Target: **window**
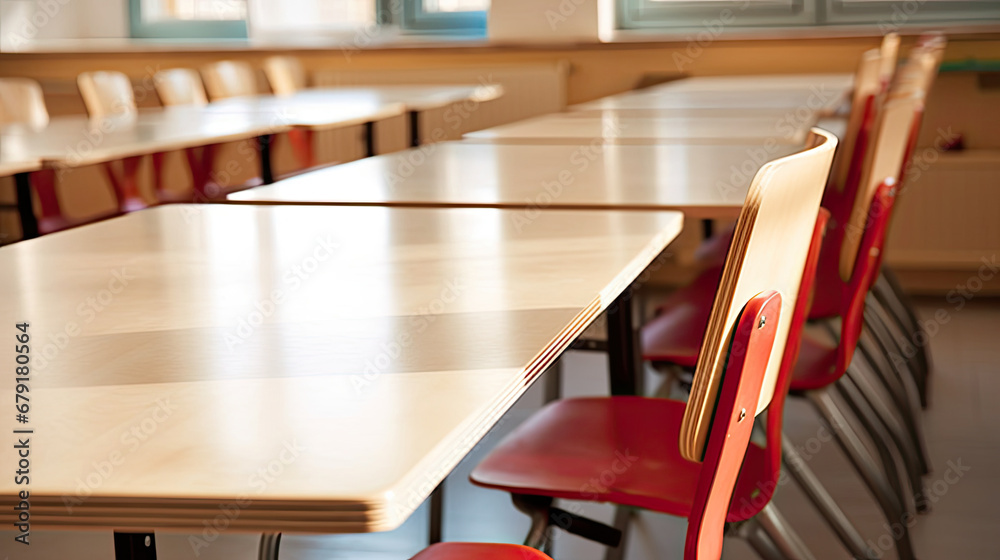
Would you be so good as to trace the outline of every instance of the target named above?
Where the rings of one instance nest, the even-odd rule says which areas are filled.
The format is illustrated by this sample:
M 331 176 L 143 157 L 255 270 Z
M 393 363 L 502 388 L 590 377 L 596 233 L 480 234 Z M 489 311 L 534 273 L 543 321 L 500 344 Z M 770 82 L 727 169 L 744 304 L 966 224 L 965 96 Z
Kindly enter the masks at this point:
M 137 38 L 247 38 L 247 0 L 130 0 L 130 16 L 131 36 Z
M 672 28 L 680 30 L 699 29 L 718 34 L 724 28 L 837 25 L 871 26 L 885 32 L 916 24 L 931 24 L 961 21 L 980 21 L 985 18 L 1000 18 L 1000 3 L 995 0 L 618 0 L 618 28 Z
M 466 34 L 485 34 L 486 28 L 487 13 L 491 0 L 402 0 L 403 11 L 400 26 L 403 30 L 414 32 L 453 33 Z M 389 0 L 390 4 L 394 2 L 399 0 Z

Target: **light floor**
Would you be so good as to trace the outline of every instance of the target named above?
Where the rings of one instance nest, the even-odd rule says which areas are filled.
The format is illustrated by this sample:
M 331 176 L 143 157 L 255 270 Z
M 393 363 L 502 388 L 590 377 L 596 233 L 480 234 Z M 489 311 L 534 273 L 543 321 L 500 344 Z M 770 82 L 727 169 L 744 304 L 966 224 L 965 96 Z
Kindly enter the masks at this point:
M 948 320 L 930 340 L 934 368 L 930 406 L 922 419 L 935 471 L 924 480 L 936 500 L 931 513 L 920 517 L 911 532 L 920 559 L 1000 559 L 1000 368 L 1000 299 L 977 298 L 959 310 L 942 299 L 922 299 L 918 304 L 921 317 L 932 317 L 941 309 Z M 541 405 L 541 382 L 515 406 L 446 481 L 445 540 L 520 542 L 526 531 L 527 519 L 513 508 L 505 493 L 475 488 L 466 481 L 470 470 L 498 440 Z M 867 539 L 876 544 L 887 531 L 877 509 L 834 442 L 818 442 L 819 421 L 808 405 L 792 399 L 786 413 L 786 432 L 796 444 L 814 453 L 807 461 Z M 365 535 L 323 536 L 285 535 L 281 542 L 281 558 L 291 560 L 396 560 L 408 558 L 424 546 L 427 529 L 426 505 L 395 532 Z M 113 558 L 111 532 L 32 532 L 32 546 L 14 545 L 12 531 L 0 531 L 0 560 L 104 560 Z M 644 512 L 635 520 L 628 544 L 628 560 L 681 559 L 685 520 Z M 850 558 L 815 513 L 793 481 L 778 488 L 775 503 L 820 560 Z M 196 555 L 186 535 L 157 533 L 157 550 L 160 560 L 231 560 L 256 558 L 256 535 L 224 534 Z M 563 392 L 565 396 L 607 395 L 605 363 L 601 354 L 569 353 L 563 361 Z M 603 548 L 562 533 L 556 538 L 556 560 L 603 559 Z M 728 560 L 757 557 L 741 540 L 727 539 L 724 558 Z M 610 522 L 612 508 L 596 504 L 582 504 L 583 515 Z M 970 469 L 953 484 L 944 480 L 950 464 L 959 464 Z M 887 551 L 884 558 L 895 558 L 894 552 Z

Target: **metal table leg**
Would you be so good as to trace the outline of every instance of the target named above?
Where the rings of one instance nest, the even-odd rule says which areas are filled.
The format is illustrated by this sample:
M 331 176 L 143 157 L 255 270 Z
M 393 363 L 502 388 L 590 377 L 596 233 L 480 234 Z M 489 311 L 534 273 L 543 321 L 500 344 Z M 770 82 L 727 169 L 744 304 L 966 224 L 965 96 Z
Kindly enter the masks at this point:
M 607 311 L 607 324 L 610 383 L 612 395 L 636 395 L 641 394 L 642 384 L 639 351 L 633 325 L 632 302 L 632 291 L 630 287 L 619 296 Z
M 142 533 L 132 533 L 114 532 L 114 547 L 116 560 L 156 560 L 155 536 L 152 532 Z
M 17 209 L 20 217 L 23 239 L 29 239 L 38 237 L 39 233 L 37 219 L 34 214 L 31 195 L 30 173 L 19 173 L 15 175 Z
M 364 124 L 365 130 L 365 157 L 372 157 L 376 155 L 375 149 L 375 145 L 374 122 L 370 121 Z
M 420 128 L 419 124 L 420 120 L 420 112 L 412 109 L 409 113 L 410 143 L 410 147 L 418 147 L 421 145 L 420 138 Z
M 258 137 L 258 150 L 260 162 L 260 169 L 261 179 L 263 184 L 270 184 L 274 182 L 274 178 L 271 157 L 271 144 L 274 136 L 270 134 L 266 134 Z

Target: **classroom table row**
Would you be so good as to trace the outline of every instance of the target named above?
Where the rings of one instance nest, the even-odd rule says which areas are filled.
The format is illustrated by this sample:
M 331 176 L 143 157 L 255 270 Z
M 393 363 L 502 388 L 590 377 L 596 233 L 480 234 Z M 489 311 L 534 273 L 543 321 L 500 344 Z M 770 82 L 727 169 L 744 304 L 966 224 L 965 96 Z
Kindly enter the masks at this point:
M 754 174 L 765 162 L 802 149 L 792 138 L 775 138 L 769 130 L 744 145 L 726 136 L 738 130 L 712 116 L 681 115 L 686 125 L 718 127 L 718 142 L 655 141 L 626 146 L 585 135 L 564 143 L 452 141 L 351 162 L 234 194 L 227 204 L 164 205 L 0 250 L 0 289 L 18 296 L 0 301 L 0 316 L 27 323 L 35 354 L 31 414 L 27 427 L 46 439 L 32 454 L 32 520 L 36 527 L 105 528 L 139 543 L 155 529 L 199 531 L 225 507 L 239 509 L 226 526 L 240 531 L 337 533 L 391 530 L 401 524 L 526 390 L 599 315 L 607 313 L 611 386 L 615 393 L 634 393 L 636 371 L 631 285 L 680 233 L 685 217 L 736 217 Z M 738 99 L 763 99 L 790 85 L 777 78 L 776 84 Z M 762 108 L 779 118 L 808 95 L 795 88 L 784 111 Z M 157 434 L 132 447 L 120 437 L 135 430 Z M 11 479 L 0 484 L 5 506 L 19 489 Z M 266 535 L 261 542 L 262 558 L 277 555 Z M 94 470 L 103 461 L 114 461 L 113 477 Z M 758 120 L 762 107 L 750 106 L 744 112 Z M 1 387 L 0 398 L 14 399 L 9 387 Z M 79 480 L 101 479 L 81 490 Z M 279 473 L 261 480 L 260 469 Z M 561 115 L 572 123 L 589 117 Z M 810 109 L 810 120 L 826 111 Z

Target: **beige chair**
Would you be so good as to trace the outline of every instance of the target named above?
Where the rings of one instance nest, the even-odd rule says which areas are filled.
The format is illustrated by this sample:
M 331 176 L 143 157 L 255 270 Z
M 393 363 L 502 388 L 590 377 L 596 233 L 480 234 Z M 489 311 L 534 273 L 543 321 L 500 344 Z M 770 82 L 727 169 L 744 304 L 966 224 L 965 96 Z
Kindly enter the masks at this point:
M 115 71 L 98 71 L 81 73 L 76 80 L 88 114 L 93 118 L 100 118 L 110 116 L 135 114 L 137 110 L 133 89 L 130 79 L 123 73 Z
M 223 60 L 202 67 L 201 74 L 210 100 L 214 101 L 231 97 L 250 96 L 258 94 L 256 73 L 248 63 L 240 61 Z
M 831 184 L 837 193 L 842 193 L 854 166 L 857 161 L 856 146 L 865 126 L 873 117 L 881 100 L 880 96 L 884 88 L 881 75 L 883 59 L 879 50 L 873 49 L 863 53 L 855 75 L 851 108 L 845 132 L 839 147 L 831 179 Z
M 82 72 L 77 79 L 79 89 L 89 116 L 93 119 L 124 117 L 133 117 L 138 113 L 131 81 L 125 74 L 115 71 Z M 143 156 L 133 156 L 121 159 L 121 172 L 118 172 L 112 162 L 107 162 L 103 165 L 118 202 L 119 212 L 129 212 L 145 208 L 149 205 L 141 195 L 137 183 L 137 173 Z
M 900 41 L 900 37 L 897 33 L 893 32 L 884 36 L 879 49 L 881 60 L 880 69 L 879 71 L 882 82 L 886 87 L 891 80 L 896 68 Z
M 287 56 L 271 56 L 264 60 L 263 68 L 272 92 L 276 95 L 290 95 L 307 87 L 307 75 L 298 58 Z
M 205 106 L 208 101 L 201 78 L 195 70 L 184 68 L 176 68 L 157 72 L 154 76 L 154 85 L 162 105 L 166 106 L 187 105 Z
M 33 80 L 20 78 L 0 78 L 0 125 L 22 124 L 38 128 L 46 126 L 49 121 L 49 117 L 40 85 Z M 53 169 L 44 169 L 29 175 L 29 181 L 37 197 L 39 214 L 34 224 L 22 224 L 22 233 L 26 238 L 62 230 L 85 222 L 83 220 L 71 219 L 64 215 L 60 205 L 56 188 L 56 176 Z M 107 216 L 102 215 L 89 218 L 87 222 Z

